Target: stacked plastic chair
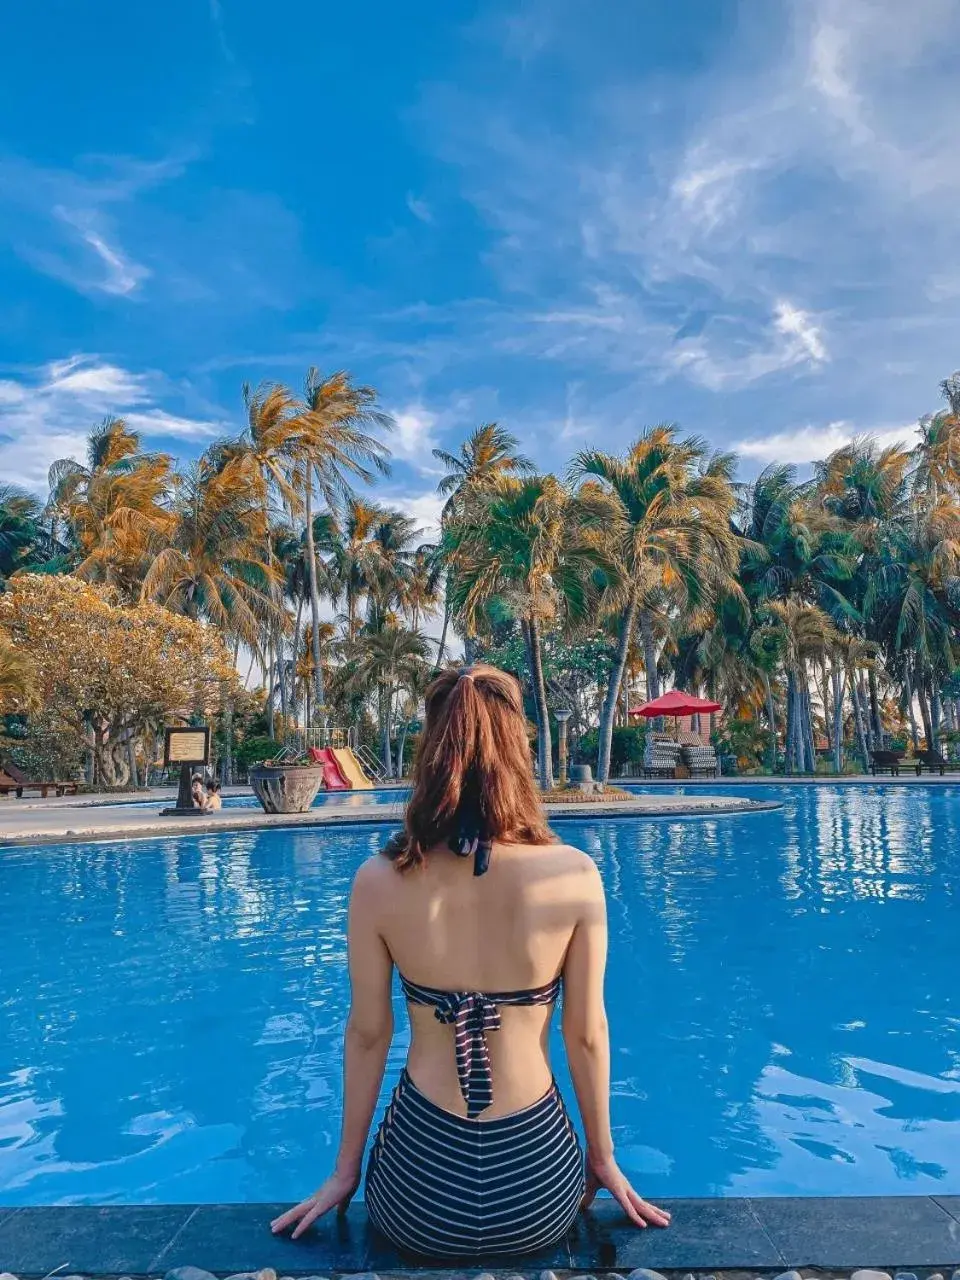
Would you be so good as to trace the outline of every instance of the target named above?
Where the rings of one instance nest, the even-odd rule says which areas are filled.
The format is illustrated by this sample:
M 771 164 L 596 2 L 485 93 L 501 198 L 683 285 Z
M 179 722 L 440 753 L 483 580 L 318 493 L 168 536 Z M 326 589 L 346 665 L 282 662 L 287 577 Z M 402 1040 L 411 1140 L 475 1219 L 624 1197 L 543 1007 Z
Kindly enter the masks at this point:
M 681 746 L 680 753 L 683 763 L 689 768 L 691 775 L 699 775 L 719 776 L 719 761 L 713 746 L 700 743 L 686 743 Z
M 644 777 L 659 776 L 674 777 L 676 768 L 680 760 L 681 746 L 676 741 L 660 735 L 648 734 L 644 750 Z

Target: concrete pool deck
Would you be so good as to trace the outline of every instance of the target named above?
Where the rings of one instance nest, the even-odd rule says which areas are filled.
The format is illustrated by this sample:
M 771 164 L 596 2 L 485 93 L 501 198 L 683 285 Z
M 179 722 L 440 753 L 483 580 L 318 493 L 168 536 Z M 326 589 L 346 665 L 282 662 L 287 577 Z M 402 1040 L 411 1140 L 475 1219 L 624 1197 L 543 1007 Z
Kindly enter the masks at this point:
M 667 1230 L 631 1228 L 614 1202 L 604 1198 L 579 1218 L 564 1241 L 535 1255 L 497 1259 L 493 1268 L 425 1262 L 403 1257 L 370 1229 L 363 1204 L 354 1204 L 345 1217 L 328 1216 L 300 1241 L 270 1235 L 268 1221 L 290 1205 L 244 1204 L 0 1208 L 0 1270 L 25 1278 L 65 1275 L 142 1277 L 167 1274 L 179 1267 L 197 1268 L 221 1276 L 247 1276 L 269 1267 L 278 1275 L 330 1277 L 338 1274 L 451 1276 L 469 1271 L 531 1276 L 549 1272 L 595 1276 L 611 1271 L 623 1275 L 642 1267 L 680 1275 L 695 1271 L 776 1275 L 786 1268 L 849 1270 L 862 1267 L 943 1271 L 960 1263 L 960 1196 L 905 1196 L 901 1197 L 662 1199 L 674 1219 Z
M 0 847 L 78 841 L 139 839 L 275 828 L 290 829 L 351 825 L 397 824 L 402 814 L 404 789 L 398 788 L 396 803 L 378 804 L 364 802 L 362 792 L 356 795 L 357 803 L 321 805 L 304 814 L 269 815 L 257 809 L 225 808 L 211 815 L 160 816 L 159 809 L 173 800 L 174 792 L 166 790 L 155 792 L 156 810 L 143 804 L 143 796 L 116 798 L 70 797 L 0 802 Z M 547 804 L 546 809 L 551 820 L 618 817 L 685 818 L 762 812 L 781 807 L 780 802 L 710 794 L 694 796 L 648 795 L 598 802 Z M 249 794 L 248 789 L 235 789 L 226 794 Z

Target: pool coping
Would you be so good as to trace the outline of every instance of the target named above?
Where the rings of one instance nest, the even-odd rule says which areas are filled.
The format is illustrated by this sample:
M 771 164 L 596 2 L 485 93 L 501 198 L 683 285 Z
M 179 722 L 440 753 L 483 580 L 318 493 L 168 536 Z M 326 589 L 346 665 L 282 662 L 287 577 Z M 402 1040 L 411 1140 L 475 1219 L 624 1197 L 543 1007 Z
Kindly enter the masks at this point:
M 401 816 L 387 804 L 347 810 L 330 806 L 330 813 L 318 808 L 305 814 L 271 815 L 256 811 L 224 809 L 211 816 L 176 816 L 157 821 L 160 812 L 152 819 L 120 826 L 72 826 L 62 830 L 28 830 L 0 834 L 0 848 L 70 843 L 117 842 L 246 831 L 382 825 L 397 825 Z M 782 808 L 784 802 L 704 795 L 695 797 L 677 797 L 674 803 L 665 803 L 647 795 L 630 801 L 547 804 L 545 808 L 551 823 L 590 818 L 696 819 L 764 813 Z
M 631 1228 L 614 1202 L 605 1199 L 581 1216 L 563 1242 L 532 1256 L 492 1259 L 490 1268 L 448 1259 L 437 1263 L 402 1256 L 371 1229 L 362 1203 L 353 1205 L 345 1217 L 327 1217 L 300 1242 L 270 1235 L 268 1221 L 289 1205 L 264 1204 L 26 1207 L 0 1207 L 0 1270 L 22 1277 L 46 1277 L 52 1273 L 136 1277 L 163 1274 L 179 1266 L 198 1267 L 218 1275 L 248 1274 L 269 1267 L 282 1276 L 328 1276 L 354 1273 L 431 1274 L 489 1270 L 510 1274 L 548 1270 L 592 1275 L 612 1271 L 624 1273 L 643 1267 L 669 1272 L 736 1270 L 772 1274 L 788 1268 L 945 1268 L 960 1264 L 960 1196 L 913 1196 L 882 1197 L 662 1199 L 674 1218 L 668 1230 Z

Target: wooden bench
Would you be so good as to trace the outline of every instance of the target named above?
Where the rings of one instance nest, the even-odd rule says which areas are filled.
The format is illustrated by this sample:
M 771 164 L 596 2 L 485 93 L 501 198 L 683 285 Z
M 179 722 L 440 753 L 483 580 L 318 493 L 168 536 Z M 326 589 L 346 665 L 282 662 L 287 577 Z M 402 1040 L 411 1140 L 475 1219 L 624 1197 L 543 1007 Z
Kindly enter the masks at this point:
M 892 776 L 899 776 L 899 770 L 904 752 L 887 749 L 870 750 L 871 762 L 871 773 L 875 775 L 888 771 Z
M 8 764 L 0 768 L 0 796 L 8 796 L 11 791 L 19 798 L 23 797 L 25 791 L 38 792 L 44 800 L 52 792 L 58 797 L 66 795 L 76 795 L 78 791 L 78 783 L 69 781 L 31 781 L 16 765 Z
M 916 772 L 919 777 L 924 768 L 931 772 L 937 771 L 942 777 L 948 769 L 954 769 L 958 767 L 945 759 L 939 752 L 931 750 L 921 750 L 916 753 Z

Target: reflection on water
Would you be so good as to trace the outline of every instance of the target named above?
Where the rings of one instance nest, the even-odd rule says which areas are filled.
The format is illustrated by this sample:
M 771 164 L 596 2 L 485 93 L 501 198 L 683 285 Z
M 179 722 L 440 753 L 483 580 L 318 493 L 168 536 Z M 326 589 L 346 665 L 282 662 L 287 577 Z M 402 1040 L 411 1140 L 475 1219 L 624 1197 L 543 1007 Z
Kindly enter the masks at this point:
M 950 788 L 817 787 L 778 788 L 786 806 L 775 813 L 696 820 L 565 821 L 560 833 L 594 854 L 608 888 L 611 938 L 608 1004 L 613 1040 L 613 1119 L 621 1160 L 648 1195 L 960 1192 L 960 1001 L 957 996 L 960 796 Z M 250 831 L 184 839 L 4 851 L 0 865 L 0 922 L 5 944 L 0 976 L 0 1203 L 285 1200 L 316 1184 L 331 1160 L 338 1136 L 342 1030 L 346 996 L 344 929 L 350 881 L 358 862 L 382 845 L 388 826 L 330 830 Z M 393 1080 L 406 1051 L 406 1021 L 398 1001 L 398 1033 L 387 1070 Z M 558 1076 L 570 1087 L 559 1051 Z

